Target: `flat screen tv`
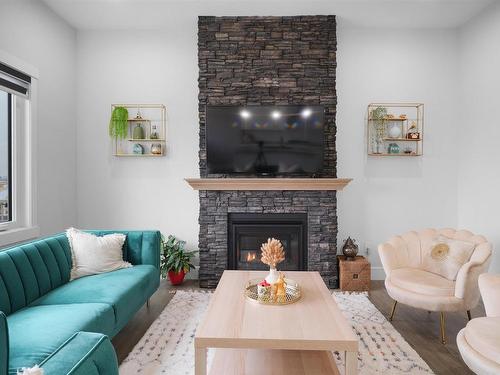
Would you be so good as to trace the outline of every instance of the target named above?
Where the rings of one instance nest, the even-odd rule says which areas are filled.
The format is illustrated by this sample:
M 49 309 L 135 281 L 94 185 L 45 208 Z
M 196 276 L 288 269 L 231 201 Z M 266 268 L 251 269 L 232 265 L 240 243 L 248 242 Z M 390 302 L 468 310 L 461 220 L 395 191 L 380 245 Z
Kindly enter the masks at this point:
M 286 105 L 282 106 L 206 106 L 206 136 L 207 166 L 209 174 L 278 175 L 312 176 L 320 172 L 323 166 L 324 140 L 324 106 L 317 106 Z

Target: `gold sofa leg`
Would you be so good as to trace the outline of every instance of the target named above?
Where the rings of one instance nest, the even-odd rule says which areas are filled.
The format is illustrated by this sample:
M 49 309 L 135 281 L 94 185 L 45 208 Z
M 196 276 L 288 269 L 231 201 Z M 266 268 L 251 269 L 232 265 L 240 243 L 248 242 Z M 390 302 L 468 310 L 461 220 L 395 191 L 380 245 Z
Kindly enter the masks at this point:
M 150 304 L 150 300 L 148 297 L 146 304 L 146 305 L 149 310 Z
M 389 320 L 392 321 L 394 316 L 397 304 L 397 301 L 394 301 L 392 309 Z
M 445 324 L 445 316 L 444 312 L 440 312 L 440 325 L 441 337 L 441 341 L 443 345 L 446 345 L 446 341 Z
M 470 310 L 467 310 L 467 316 L 469 321 L 472 319 Z

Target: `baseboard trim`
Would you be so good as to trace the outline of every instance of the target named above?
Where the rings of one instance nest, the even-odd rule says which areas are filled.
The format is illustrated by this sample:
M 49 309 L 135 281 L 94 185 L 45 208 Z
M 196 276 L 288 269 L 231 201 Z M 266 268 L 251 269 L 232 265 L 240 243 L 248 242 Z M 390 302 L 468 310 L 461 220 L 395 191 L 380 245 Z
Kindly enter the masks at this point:
M 383 267 L 371 267 L 371 279 L 374 280 L 385 280 L 385 271 L 384 273 Z

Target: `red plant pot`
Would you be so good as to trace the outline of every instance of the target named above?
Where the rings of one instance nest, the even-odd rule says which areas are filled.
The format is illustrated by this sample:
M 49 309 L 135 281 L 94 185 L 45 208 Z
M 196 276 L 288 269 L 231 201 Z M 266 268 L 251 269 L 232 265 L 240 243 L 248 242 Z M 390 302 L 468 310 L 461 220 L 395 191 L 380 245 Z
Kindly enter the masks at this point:
M 172 285 L 180 285 L 183 281 L 186 274 L 184 270 L 182 270 L 178 272 L 172 271 L 168 271 L 168 276 L 170 281 Z

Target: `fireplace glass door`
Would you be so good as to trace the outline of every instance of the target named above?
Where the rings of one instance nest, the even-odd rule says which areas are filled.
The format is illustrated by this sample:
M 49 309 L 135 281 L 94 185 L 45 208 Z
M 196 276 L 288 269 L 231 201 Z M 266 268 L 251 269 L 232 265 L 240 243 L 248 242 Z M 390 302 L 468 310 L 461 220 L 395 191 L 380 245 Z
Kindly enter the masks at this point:
M 307 219 L 305 214 L 231 214 L 229 220 L 229 242 L 228 257 L 230 269 L 251 270 L 265 270 L 269 267 L 260 261 L 261 251 L 261 245 L 266 242 L 268 238 L 274 238 L 278 239 L 282 242 L 285 252 L 285 261 L 279 264 L 279 270 L 306 270 L 305 258 L 307 238 Z

